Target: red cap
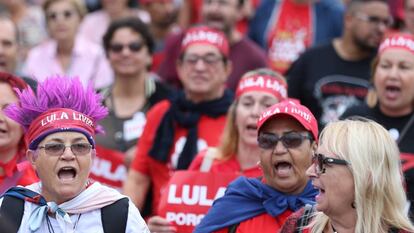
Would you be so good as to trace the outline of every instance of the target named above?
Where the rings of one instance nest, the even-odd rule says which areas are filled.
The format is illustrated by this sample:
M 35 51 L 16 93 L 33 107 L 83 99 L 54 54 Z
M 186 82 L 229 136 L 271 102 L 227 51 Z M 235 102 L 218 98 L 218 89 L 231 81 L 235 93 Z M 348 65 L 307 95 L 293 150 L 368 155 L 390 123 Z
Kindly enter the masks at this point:
M 187 30 L 181 44 L 181 53 L 183 53 L 190 45 L 195 44 L 207 44 L 212 45 L 218 48 L 221 53 L 227 58 L 229 54 L 229 45 L 227 39 L 223 33 L 214 29 L 210 28 L 206 26 L 197 26 L 191 28 Z
M 313 137 L 314 137 L 315 141 L 318 141 L 318 124 L 316 119 L 310 110 L 306 107 L 302 105 L 295 101 L 289 99 L 278 103 L 265 110 L 261 115 L 258 121 L 257 126 L 259 132 L 262 125 L 270 119 L 274 119 L 278 115 L 287 115 L 292 117 L 298 121 L 305 129 L 311 132 Z
M 414 53 L 414 36 L 411 35 L 406 33 L 393 33 L 386 37 L 382 42 L 379 47 L 379 54 L 383 53 L 386 50 L 390 48 L 399 48 L 404 49 L 412 53 Z

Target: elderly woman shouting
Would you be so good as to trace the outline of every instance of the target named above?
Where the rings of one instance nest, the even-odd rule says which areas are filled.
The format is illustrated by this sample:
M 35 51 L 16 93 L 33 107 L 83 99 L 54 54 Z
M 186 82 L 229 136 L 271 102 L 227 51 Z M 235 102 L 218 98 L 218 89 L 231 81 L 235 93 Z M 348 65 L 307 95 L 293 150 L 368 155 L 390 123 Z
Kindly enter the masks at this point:
M 318 212 L 312 214 L 302 209 L 289 217 L 280 233 L 308 232 L 315 233 L 333 233 L 337 232 L 344 233 L 397 233 L 414 232 L 414 228 L 404 211 L 407 200 L 403 189 L 398 147 L 388 132 L 379 124 L 364 118 L 359 119 L 350 119 L 328 124 L 322 132 L 319 141 L 319 146 L 313 158 L 313 165 L 307 170 L 307 174 L 310 178 L 314 187 L 320 191 L 316 198 L 317 203 L 315 207 Z
M 260 154 L 260 164 L 264 175 L 262 179 L 241 177 L 229 185 L 224 196 L 216 201 L 201 222 L 195 229 L 195 233 L 214 232 L 276 232 L 290 214 L 306 204 L 312 204 L 317 191 L 312 186 L 305 174 L 306 169 L 311 165 L 311 159 L 316 149 L 316 141 L 318 134 L 317 122 L 312 113 L 304 106 L 290 100 L 286 100 L 272 106 L 263 112 L 258 121 L 258 144 L 261 149 Z
M 95 154 L 95 133 L 100 131 L 97 122 L 107 115 L 107 109 L 101 105 L 101 97 L 95 93 L 91 84 L 85 89 L 80 80 L 66 77 L 56 77 L 44 80 L 38 87 L 36 96 L 31 89 L 26 89 L 19 93 L 20 104 L 10 104 L 5 111 L 7 116 L 21 124 L 26 130 L 25 141 L 28 146 L 26 156 L 39 176 L 40 182 L 24 187 L 15 187 L 8 190 L 0 201 L 0 229 L 5 232 L 130 232 L 149 232 L 137 209 L 130 200 L 113 189 L 89 181 L 88 177 Z

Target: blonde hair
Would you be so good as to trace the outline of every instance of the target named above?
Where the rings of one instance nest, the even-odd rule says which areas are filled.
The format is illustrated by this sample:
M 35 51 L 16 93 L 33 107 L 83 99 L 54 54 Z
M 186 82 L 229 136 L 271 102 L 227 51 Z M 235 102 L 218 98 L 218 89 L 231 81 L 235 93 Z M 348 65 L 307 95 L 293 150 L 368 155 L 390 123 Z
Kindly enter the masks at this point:
M 406 197 L 403 186 L 403 179 L 399 154 L 399 150 L 395 141 L 391 137 L 387 130 L 379 124 L 375 122 L 364 118 L 358 119 L 350 119 L 329 123 L 320 134 L 320 145 L 323 145 L 330 152 L 335 154 L 350 163 L 350 169 L 354 177 L 355 197 L 354 204 L 356 209 L 357 217 L 355 229 L 355 233 L 378 232 L 387 232 L 388 228 L 393 227 L 406 230 L 412 232 L 414 228 L 404 211 L 406 201 Z M 321 212 L 317 212 L 311 224 L 311 233 L 321 233 L 329 221 L 329 217 Z
M 42 5 L 43 10 L 46 14 L 47 11 L 53 3 L 59 2 L 62 1 L 67 1 L 72 4 L 79 15 L 81 19 L 86 15 L 87 11 L 85 4 L 80 0 L 45 0 Z M 47 22 L 47 17 L 46 20 Z
M 226 122 L 221 138 L 220 144 L 218 147 L 218 153 L 216 156 L 218 159 L 225 160 L 231 159 L 237 152 L 237 147 L 239 140 L 239 133 L 235 123 L 236 117 L 236 111 L 238 104 L 238 99 L 236 99 L 229 108 L 227 115 Z M 242 76 L 239 82 L 244 79 L 250 77 L 254 75 L 268 75 L 275 78 L 284 83 L 287 84 L 285 77 L 278 73 L 269 69 L 265 68 L 260 68 L 246 73 Z

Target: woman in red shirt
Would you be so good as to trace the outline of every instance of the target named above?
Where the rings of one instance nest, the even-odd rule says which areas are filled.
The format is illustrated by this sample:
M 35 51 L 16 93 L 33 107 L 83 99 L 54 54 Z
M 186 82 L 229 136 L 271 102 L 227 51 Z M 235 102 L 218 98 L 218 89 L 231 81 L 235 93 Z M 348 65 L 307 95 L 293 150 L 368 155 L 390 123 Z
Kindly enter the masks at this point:
M 21 185 L 23 186 L 31 184 L 39 180 L 33 170 L 29 167 L 21 169 L 17 169 L 17 165 L 25 160 L 25 156 L 26 146 L 23 139 L 23 130 L 18 123 L 6 116 L 3 111 L 9 104 L 18 102 L 18 98 L 15 92 L 15 89 L 22 90 L 28 86 L 23 80 L 8 73 L 0 72 L 0 152 L 0 193 L 4 193 L 7 189 L 16 185 Z
M 210 148 L 200 153 L 190 165 L 189 170 L 199 170 L 207 172 L 231 172 L 250 177 L 258 177 L 263 175 L 258 165 L 259 159 L 259 148 L 257 142 L 257 128 L 256 124 L 261 113 L 267 108 L 287 98 L 287 84 L 285 78 L 279 74 L 268 69 L 258 69 L 247 73 L 240 79 L 236 92 L 236 97 L 228 112 L 226 125 L 223 132 L 221 142 L 217 149 Z

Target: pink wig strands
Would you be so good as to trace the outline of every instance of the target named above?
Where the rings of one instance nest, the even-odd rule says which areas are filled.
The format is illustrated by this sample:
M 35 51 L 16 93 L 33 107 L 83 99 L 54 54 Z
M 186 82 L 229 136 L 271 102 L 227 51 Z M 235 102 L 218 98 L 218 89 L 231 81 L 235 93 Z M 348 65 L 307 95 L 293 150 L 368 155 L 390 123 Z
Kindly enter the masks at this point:
M 48 77 L 44 82 L 38 84 L 37 95 L 29 88 L 27 88 L 22 91 L 16 90 L 20 100 L 20 104 L 10 104 L 5 110 L 7 116 L 22 125 L 25 130 L 27 131 L 32 121 L 42 114 L 50 109 L 57 108 L 66 108 L 74 110 L 84 114 L 92 118 L 96 123 L 107 115 L 108 111 L 106 107 L 102 106 L 102 96 L 96 93 L 91 83 L 85 88 L 78 77 L 74 78 L 63 76 Z M 95 130 L 98 133 L 102 132 L 102 128 L 98 126 Z

